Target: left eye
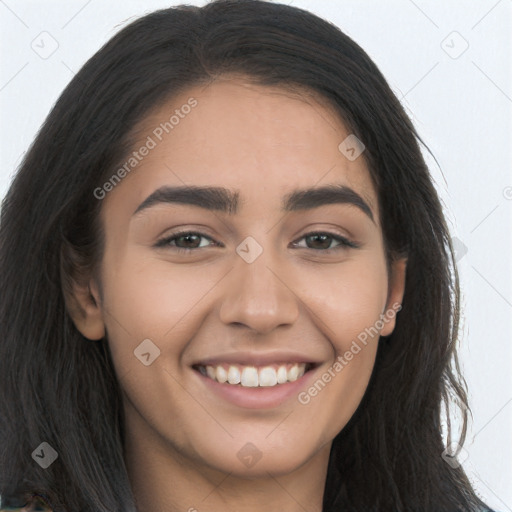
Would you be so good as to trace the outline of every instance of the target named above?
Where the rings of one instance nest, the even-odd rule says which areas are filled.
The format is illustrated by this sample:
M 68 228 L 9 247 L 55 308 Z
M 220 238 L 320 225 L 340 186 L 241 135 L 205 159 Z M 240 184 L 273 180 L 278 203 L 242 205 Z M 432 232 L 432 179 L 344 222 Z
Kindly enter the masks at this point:
M 342 236 L 327 232 L 313 232 L 305 235 L 292 244 L 296 247 L 305 248 L 326 252 L 345 248 L 358 248 L 359 245 Z M 172 247 L 179 252 L 183 251 L 187 252 L 196 249 L 204 248 L 205 246 L 200 243 L 201 238 L 214 242 L 213 245 L 222 246 L 206 235 L 198 232 L 184 232 L 180 233 L 176 233 L 170 236 L 160 240 L 156 243 L 156 247 Z M 306 240 L 306 247 L 297 245 L 299 240 Z M 338 246 L 332 248 L 330 246 L 333 240 L 338 242 Z M 314 246 L 320 244 L 320 247 L 309 247 L 308 244 L 312 242 Z M 179 247 L 180 242 L 185 242 L 186 247 Z
M 355 243 L 342 236 L 327 232 L 315 232 L 304 235 L 300 240 L 305 239 L 307 245 L 308 241 L 312 241 L 315 245 L 317 241 L 325 247 L 316 248 L 318 247 L 305 247 L 318 250 L 322 250 L 325 252 L 338 249 L 349 248 L 359 248 L 358 244 Z M 330 246 L 332 240 L 339 242 L 339 245 L 333 248 L 325 246 L 325 245 Z

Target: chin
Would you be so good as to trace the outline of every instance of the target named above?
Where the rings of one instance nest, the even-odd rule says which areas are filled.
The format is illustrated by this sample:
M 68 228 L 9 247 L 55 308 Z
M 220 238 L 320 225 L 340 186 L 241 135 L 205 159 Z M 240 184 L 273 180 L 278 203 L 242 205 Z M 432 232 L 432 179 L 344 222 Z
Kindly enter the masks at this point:
M 289 446 L 283 446 L 281 439 L 280 446 L 263 441 L 265 435 L 259 435 L 260 440 L 241 442 L 233 440 L 231 442 L 209 447 L 204 446 L 199 449 L 202 464 L 216 470 L 239 478 L 250 479 L 267 478 L 271 475 L 276 477 L 290 474 L 297 470 L 315 455 L 323 447 L 319 446 L 316 449 L 289 439 Z

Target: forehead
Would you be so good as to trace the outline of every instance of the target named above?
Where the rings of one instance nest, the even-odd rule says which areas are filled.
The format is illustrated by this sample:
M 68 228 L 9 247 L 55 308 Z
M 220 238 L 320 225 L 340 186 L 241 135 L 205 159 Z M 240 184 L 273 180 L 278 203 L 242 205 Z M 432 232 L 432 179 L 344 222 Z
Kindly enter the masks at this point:
M 125 178 L 107 197 L 108 202 L 121 195 L 131 204 L 139 204 L 157 188 L 168 185 L 220 186 L 239 191 L 239 210 L 242 214 L 246 209 L 270 210 L 281 206 L 282 198 L 291 190 L 337 184 L 352 188 L 365 199 L 376 215 L 377 197 L 364 157 L 349 159 L 338 147 L 351 134 L 335 111 L 326 101 L 303 90 L 256 85 L 240 78 L 224 78 L 210 84 L 191 87 L 155 108 L 134 130 L 134 152 L 144 147 L 151 148 L 138 157 L 137 161 Z

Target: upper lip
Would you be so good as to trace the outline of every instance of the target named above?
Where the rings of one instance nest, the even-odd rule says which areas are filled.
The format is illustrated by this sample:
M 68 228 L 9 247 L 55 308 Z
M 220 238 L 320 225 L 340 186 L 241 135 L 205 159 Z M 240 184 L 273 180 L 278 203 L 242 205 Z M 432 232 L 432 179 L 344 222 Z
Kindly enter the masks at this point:
M 244 352 L 228 353 L 199 360 L 192 364 L 192 366 L 205 366 L 209 365 L 213 366 L 225 363 L 230 364 L 238 364 L 244 366 L 260 366 L 272 364 L 299 363 L 309 363 L 316 365 L 320 363 L 314 357 L 288 351 L 276 351 L 274 352 Z

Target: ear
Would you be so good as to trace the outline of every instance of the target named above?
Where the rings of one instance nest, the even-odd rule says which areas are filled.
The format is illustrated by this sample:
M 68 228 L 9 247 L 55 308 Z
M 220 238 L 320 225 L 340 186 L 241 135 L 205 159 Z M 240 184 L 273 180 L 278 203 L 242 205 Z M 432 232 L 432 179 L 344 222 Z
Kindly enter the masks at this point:
M 384 326 L 380 334 L 382 336 L 389 336 L 394 330 L 396 322 L 396 316 L 401 308 L 405 287 L 406 274 L 407 258 L 397 258 L 391 264 L 391 273 L 388 288 L 388 295 L 386 307 L 383 314 Z
M 101 303 L 101 296 L 97 282 L 94 278 L 90 278 L 88 282 L 80 284 L 73 280 L 67 293 L 65 298 L 67 309 L 75 325 L 84 337 L 90 340 L 99 340 L 105 337 L 105 328 Z

